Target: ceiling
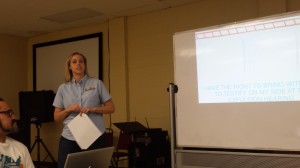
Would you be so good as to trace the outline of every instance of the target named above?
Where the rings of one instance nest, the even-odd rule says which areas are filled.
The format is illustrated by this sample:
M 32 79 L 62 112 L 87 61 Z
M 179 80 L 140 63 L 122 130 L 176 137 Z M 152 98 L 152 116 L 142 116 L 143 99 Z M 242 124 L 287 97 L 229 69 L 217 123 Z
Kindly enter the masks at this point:
M 198 2 L 201 0 L 2 0 L 0 3 L 0 33 L 25 37 L 32 37 L 38 35 L 67 29 L 95 24 L 107 21 L 107 20 L 123 16 L 129 16 L 151 12 L 188 4 Z

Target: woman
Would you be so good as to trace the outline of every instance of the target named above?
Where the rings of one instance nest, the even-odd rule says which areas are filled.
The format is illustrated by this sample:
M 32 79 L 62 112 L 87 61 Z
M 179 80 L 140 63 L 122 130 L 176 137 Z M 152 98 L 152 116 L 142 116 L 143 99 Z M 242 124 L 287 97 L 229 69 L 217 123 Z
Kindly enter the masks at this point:
M 66 158 L 68 154 L 81 151 L 70 131 L 66 125 L 79 114 L 86 113 L 102 133 L 105 131 L 105 126 L 103 116 L 103 114 L 109 114 L 115 112 L 114 104 L 109 93 L 105 87 L 101 80 L 89 77 L 87 70 L 87 61 L 85 56 L 80 53 L 76 52 L 71 54 L 67 60 L 66 64 L 65 77 L 65 83 L 61 84 L 59 87 L 54 100 L 53 105 L 55 107 L 54 114 L 54 120 L 57 122 L 63 122 L 64 126 L 61 136 L 59 144 L 58 159 L 58 168 L 63 168 Z M 104 146 L 104 138 L 100 136 L 88 149 L 88 150 L 100 148 Z

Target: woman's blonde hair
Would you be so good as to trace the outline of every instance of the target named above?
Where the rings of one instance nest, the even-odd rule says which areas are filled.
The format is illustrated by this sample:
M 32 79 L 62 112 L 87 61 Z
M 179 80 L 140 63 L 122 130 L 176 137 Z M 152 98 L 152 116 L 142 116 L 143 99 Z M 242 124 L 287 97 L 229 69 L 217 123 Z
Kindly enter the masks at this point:
M 70 82 L 68 81 L 72 80 L 73 76 L 73 74 L 70 68 L 71 61 L 73 56 L 78 55 L 80 55 L 83 59 L 84 60 L 85 68 L 84 74 L 87 75 L 88 75 L 87 65 L 87 61 L 86 57 L 82 54 L 78 52 L 75 52 L 71 54 L 68 58 L 66 62 L 65 71 L 65 82 Z

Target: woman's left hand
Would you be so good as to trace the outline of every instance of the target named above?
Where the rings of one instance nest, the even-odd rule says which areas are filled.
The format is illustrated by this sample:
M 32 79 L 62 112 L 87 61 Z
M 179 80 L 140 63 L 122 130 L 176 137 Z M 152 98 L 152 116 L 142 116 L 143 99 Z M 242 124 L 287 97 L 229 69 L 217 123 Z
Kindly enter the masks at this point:
M 82 107 L 80 113 L 81 116 L 83 112 L 84 113 L 86 114 L 92 110 L 88 107 Z

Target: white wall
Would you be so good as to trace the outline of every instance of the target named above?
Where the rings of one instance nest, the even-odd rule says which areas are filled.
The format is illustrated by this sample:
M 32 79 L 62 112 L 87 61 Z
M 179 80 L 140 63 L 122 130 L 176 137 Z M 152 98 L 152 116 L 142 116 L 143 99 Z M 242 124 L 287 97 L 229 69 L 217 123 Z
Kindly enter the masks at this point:
M 0 87 L 0 95 L 13 109 L 16 113 L 16 117 L 19 118 L 19 112 L 18 95 L 21 90 L 26 90 L 27 86 L 27 80 L 26 47 L 26 40 L 27 39 L 9 35 L 0 35 L 0 70 L 1 74 Z

